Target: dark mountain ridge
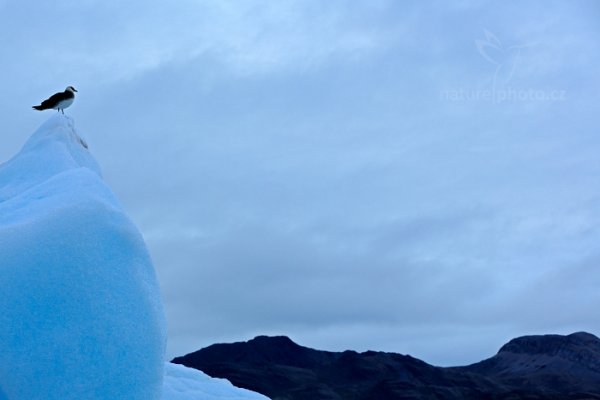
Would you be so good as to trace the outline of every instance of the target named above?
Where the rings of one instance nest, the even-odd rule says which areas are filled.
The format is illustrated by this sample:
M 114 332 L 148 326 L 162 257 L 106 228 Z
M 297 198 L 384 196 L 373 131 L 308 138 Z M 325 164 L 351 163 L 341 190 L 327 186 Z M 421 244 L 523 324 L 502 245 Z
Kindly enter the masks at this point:
M 433 366 L 410 356 L 392 353 L 370 351 L 359 353 L 353 351 L 337 352 L 320 351 L 301 346 L 284 336 L 275 337 L 259 336 L 247 342 L 213 345 L 182 357 L 175 358 L 173 362 L 201 370 L 211 376 L 228 379 L 235 385 L 264 394 L 275 400 L 339 400 L 455 399 L 600 399 L 600 339 L 588 333 L 580 332 L 565 336 L 559 335 L 527 336 L 514 339 L 503 346 L 495 356 L 469 366 L 445 368 Z

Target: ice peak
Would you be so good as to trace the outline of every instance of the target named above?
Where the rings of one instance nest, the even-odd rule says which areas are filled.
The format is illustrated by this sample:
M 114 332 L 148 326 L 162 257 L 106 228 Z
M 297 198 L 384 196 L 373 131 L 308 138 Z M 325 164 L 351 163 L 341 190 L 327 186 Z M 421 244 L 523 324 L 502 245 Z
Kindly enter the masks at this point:
M 8 161 L 0 166 L 0 203 L 44 182 L 56 175 L 74 169 L 83 168 L 92 172 L 101 177 L 101 172 L 99 166 L 88 150 L 85 142 L 76 130 L 73 119 L 65 115 L 57 114 L 49 118 L 32 134 L 18 154 Z
M 148 400 L 221 399 L 258 400 L 266 397 L 235 388 L 222 380 L 213 380 L 198 371 L 168 364 L 163 386 L 166 327 L 154 268 L 142 237 L 101 177 L 99 167 L 75 127 L 73 119 L 56 113 L 46 121 L 31 136 L 18 154 L 0 166 L 0 345 L 0 400 Z
M 161 397 L 166 328 L 154 269 L 141 235 L 120 206 L 114 195 L 101 178 L 98 165 L 86 148 L 69 117 L 54 114 L 31 136 L 18 154 L 0 167 L 0 281 L 4 287 L 0 294 L 0 353 L 3 361 L 0 366 L 0 400 L 106 400 L 110 399 L 157 400 Z
M 57 113 L 45 121 L 31 136 L 22 149 L 27 150 L 38 145 L 41 141 L 52 140 L 64 143 L 66 145 L 71 145 L 80 151 L 79 146 L 87 150 L 88 146 L 86 142 L 78 133 L 75 128 L 75 121 L 69 116 Z

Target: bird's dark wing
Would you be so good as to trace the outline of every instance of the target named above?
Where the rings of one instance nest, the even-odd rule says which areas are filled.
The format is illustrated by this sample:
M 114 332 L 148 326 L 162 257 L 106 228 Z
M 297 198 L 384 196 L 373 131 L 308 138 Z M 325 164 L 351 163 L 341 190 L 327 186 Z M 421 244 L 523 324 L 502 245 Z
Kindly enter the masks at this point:
M 55 106 L 60 102 L 74 97 L 72 93 L 71 93 L 67 91 L 63 92 L 57 93 L 42 102 L 41 105 L 44 108 L 51 108 Z

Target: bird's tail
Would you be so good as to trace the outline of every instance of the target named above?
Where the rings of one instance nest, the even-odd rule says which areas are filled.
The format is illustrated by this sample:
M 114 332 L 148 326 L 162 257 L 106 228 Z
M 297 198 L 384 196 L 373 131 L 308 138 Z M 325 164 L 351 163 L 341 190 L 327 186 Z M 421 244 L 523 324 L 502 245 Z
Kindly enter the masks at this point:
M 45 109 L 40 105 L 36 106 L 31 107 L 36 110 L 41 111 Z

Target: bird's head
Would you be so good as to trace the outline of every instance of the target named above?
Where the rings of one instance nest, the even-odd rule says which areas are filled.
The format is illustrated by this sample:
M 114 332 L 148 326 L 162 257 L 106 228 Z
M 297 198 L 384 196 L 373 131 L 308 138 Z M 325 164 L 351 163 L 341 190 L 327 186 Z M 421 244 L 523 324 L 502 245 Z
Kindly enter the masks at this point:
M 65 91 L 68 91 L 74 93 L 72 92 L 77 92 L 77 90 L 72 86 L 68 86 Z

